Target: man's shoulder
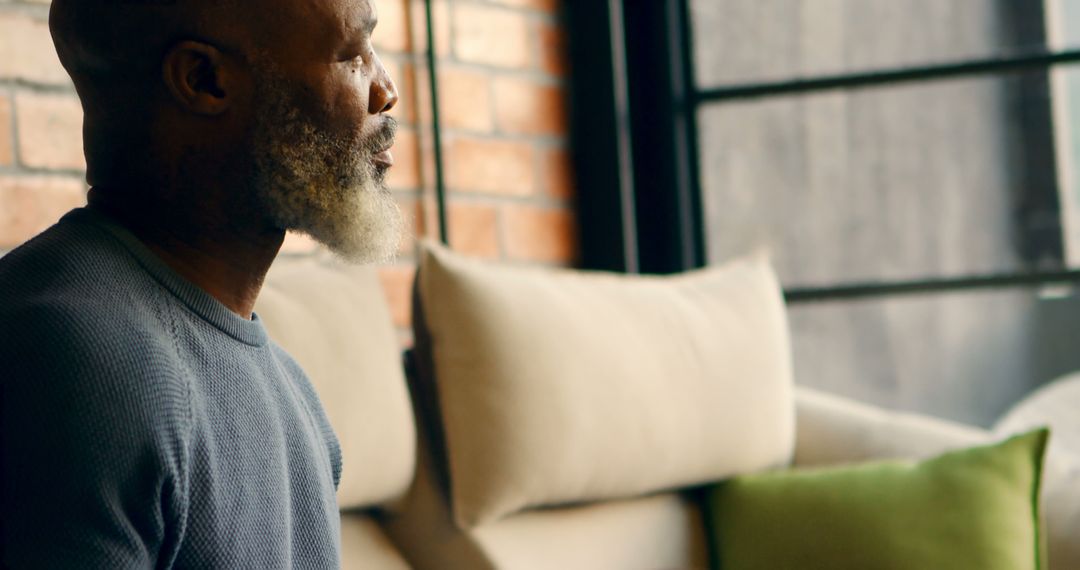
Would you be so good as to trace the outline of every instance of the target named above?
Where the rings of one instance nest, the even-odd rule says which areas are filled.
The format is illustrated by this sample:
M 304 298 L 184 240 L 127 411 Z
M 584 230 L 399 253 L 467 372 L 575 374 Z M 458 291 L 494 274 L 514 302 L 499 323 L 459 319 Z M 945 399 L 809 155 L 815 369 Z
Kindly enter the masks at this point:
M 58 297 L 43 296 L 14 299 L 0 308 L 0 366 L 10 377 L 24 376 L 28 378 L 67 377 L 123 379 L 175 378 L 181 375 L 171 335 L 162 322 L 156 319 L 138 318 L 137 313 L 127 309 L 121 304 L 90 298 L 79 301 L 62 296 Z
M 141 269 L 137 261 L 116 239 L 98 226 L 80 220 L 76 210 L 31 240 L 0 258 L 0 296 L 4 301 L 0 306 L 0 323 L 7 330 L 46 326 L 48 334 L 72 336 L 87 326 L 96 331 L 94 336 L 125 337 L 124 331 L 138 332 L 143 338 L 163 327 L 156 317 L 155 307 L 159 294 L 152 278 Z
M 80 221 L 75 211 L 71 213 L 43 232 L 0 258 L 0 294 L 6 299 L 14 299 L 70 295 L 86 298 L 97 295 L 107 297 L 115 293 L 115 284 L 137 274 L 136 263 L 114 239 L 101 229 L 91 224 Z
M 174 359 L 169 357 L 171 346 L 167 324 L 154 308 L 153 296 L 145 293 L 147 278 L 140 274 L 135 261 L 108 235 L 91 225 L 65 219 L 0 259 L 0 343 L 0 366 L 34 371 L 34 375 L 61 372 L 60 367 L 82 366 L 84 375 L 105 372 L 113 377 L 147 369 L 157 377 L 165 373 Z

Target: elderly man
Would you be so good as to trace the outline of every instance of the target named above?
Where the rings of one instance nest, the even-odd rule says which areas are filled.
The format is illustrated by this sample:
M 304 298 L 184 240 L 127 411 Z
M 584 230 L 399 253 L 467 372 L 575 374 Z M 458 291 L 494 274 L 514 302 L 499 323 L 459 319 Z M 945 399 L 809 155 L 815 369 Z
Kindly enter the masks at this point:
M 305 232 L 349 260 L 374 260 L 391 255 L 398 242 L 400 215 L 383 182 L 396 125 L 386 114 L 396 103 L 397 92 L 370 44 L 377 17 L 370 0 L 53 0 L 49 24 L 61 60 L 74 81 L 85 112 L 84 139 L 90 186 L 88 206 L 68 213 L 57 224 L 0 260 L 0 383 L 3 407 L 0 566 L 16 568 L 327 568 L 339 565 L 339 525 L 334 491 L 341 472 L 340 450 L 315 393 L 299 366 L 267 336 L 252 307 L 288 229 Z

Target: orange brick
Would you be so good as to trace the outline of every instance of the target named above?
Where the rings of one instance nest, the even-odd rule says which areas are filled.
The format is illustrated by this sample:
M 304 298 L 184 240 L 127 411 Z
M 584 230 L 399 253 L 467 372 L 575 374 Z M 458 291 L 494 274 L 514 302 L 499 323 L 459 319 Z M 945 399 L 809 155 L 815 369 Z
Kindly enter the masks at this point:
M 18 130 L 18 144 L 21 161 L 25 166 L 52 169 L 86 169 L 82 145 L 82 108 L 75 96 L 61 95 L 47 95 L 27 92 L 17 93 L 15 101 Z
M 434 22 L 434 30 L 436 53 L 437 57 L 444 57 L 449 55 L 451 51 L 451 21 L 448 0 L 432 0 L 432 14 Z M 412 25 L 411 35 L 412 44 L 416 46 L 414 53 L 423 54 L 427 52 L 427 27 L 424 0 L 412 0 L 410 7 L 410 18 Z
M 68 177 L 42 176 L 20 177 L 9 176 L 0 178 L 0 248 L 10 248 L 18 245 L 44 230 L 54 223 L 65 213 L 71 209 L 85 204 L 85 186 L 80 180 Z
M 417 124 L 427 127 L 431 126 L 431 101 L 430 82 L 426 64 L 419 64 L 417 67 L 416 80 Z M 446 88 L 441 84 L 444 79 L 440 79 L 440 98 L 442 102 L 440 106 L 440 120 L 442 125 L 446 126 L 447 116 L 445 106 L 447 102 Z M 444 62 L 439 64 L 441 78 L 445 77 L 441 72 L 446 64 Z M 489 108 L 488 114 L 492 113 Z M 492 115 L 492 124 L 494 120 Z
M 12 165 L 14 161 L 13 120 L 12 113 L 12 107 L 11 98 L 4 96 L 0 96 L 0 166 Z
M 372 37 L 372 43 L 376 50 L 381 51 L 404 53 L 409 51 L 410 41 L 410 34 L 408 14 L 408 0 L 379 0 L 374 3 L 377 9 L 378 25 Z
M 565 133 L 567 128 L 566 108 L 562 89 L 556 86 L 542 84 L 517 78 L 499 78 L 495 84 L 496 117 L 499 128 L 502 132 L 516 134 L 539 135 L 560 135 Z
M 415 274 L 415 268 L 411 266 L 394 266 L 382 266 L 378 270 L 379 278 L 383 288 L 386 299 L 389 305 L 392 318 L 395 324 L 400 327 L 408 327 L 411 323 L 411 297 L 412 285 Z
M 397 190 L 409 190 L 418 188 L 420 183 L 419 141 L 416 132 L 411 129 L 401 128 L 398 132 L 395 143 L 391 150 L 394 160 L 394 164 L 387 173 L 387 183 L 390 188 Z
M 410 63 L 399 64 L 400 69 L 394 77 L 399 95 L 399 102 L 397 106 L 396 117 L 406 124 L 411 124 L 415 125 L 417 122 L 417 107 L 416 66 Z
M 498 258 L 500 254 L 497 210 L 495 206 L 481 204 L 451 203 L 448 207 L 448 224 L 450 244 L 454 250 L 471 256 L 487 258 Z
M 510 258 L 519 260 L 568 264 L 575 260 L 576 245 L 576 231 L 573 217 L 568 209 L 560 208 L 544 208 L 511 204 L 503 207 L 503 222 L 506 251 Z
M 565 148 L 552 148 L 541 151 L 543 187 L 544 193 L 550 197 L 562 200 L 568 200 L 574 196 L 574 184 L 573 169 L 569 153 Z
M 536 178 L 533 147 L 529 144 L 511 141 L 465 138 L 452 140 L 446 154 L 447 176 L 448 183 L 451 189 L 463 191 L 499 194 L 520 195 L 534 194 L 538 187 Z
M 56 85 L 69 84 L 69 79 L 56 54 L 47 24 L 44 20 L 37 20 L 24 15 L 7 12 L 0 15 L 0 78 L 22 80 L 33 83 Z
M 426 64 L 416 65 L 415 82 L 416 125 L 431 126 L 431 110 L 430 83 Z
M 528 20 L 524 14 L 509 10 L 477 4 L 454 4 L 453 9 L 453 52 L 462 61 L 513 69 L 523 69 L 531 66 L 532 58 L 530 47 L 530 28 Z
M 491 108 L 491 83 L 489 74 L 460 68 L 444 67 L 439 70 L 440 121 L 445 127 L 480 132 L 491 132 L 494 124 Z
M 542 70 L 549 74 L 560 77 L 565 76 L 567 68 L 567 52 L 565 32 L 560 26 L 547 22 L 540 22 L 538 30 L 540 57 L 540 65 Z
M 437 200 L 434 191 L 425 191 L 418 197 L 418 214 L 420 221 L 421 228 L 417 235 L 421 237 L 432 239 L 438 239 L 440 236 L 440 229 L 439 210 Z

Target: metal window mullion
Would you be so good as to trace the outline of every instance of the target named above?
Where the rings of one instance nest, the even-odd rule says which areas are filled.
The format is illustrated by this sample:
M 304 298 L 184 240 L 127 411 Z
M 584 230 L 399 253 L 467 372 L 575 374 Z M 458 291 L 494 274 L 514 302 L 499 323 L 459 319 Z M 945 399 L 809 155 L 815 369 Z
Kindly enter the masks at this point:
M 430 102 L 434 171 L 434 182 L 439 229 L 439 237 L 442 244 L 447 245 L 449 241 L 449 231 L 447 225 L 447 204 L 441 125 L 439 99 L 437 58 L 435 40 L 432 0 L 425 0 L 424 6 L 425 14 L 427 49 L 426 57 L 428 70 Z
M 694 48 L 691 21 L 690 0 L 675 0 L 668 4 L 670 10 L 668 20 L 675 29 L 669 36 L 676 45 L 671 46 L 670 53 L 681 60 L 672 64 L 675 76 L 674 86 L 677 105 L 675 111 L 675 143 L 678 148 L 678 155 L 686 157 L 678 162 L 676 172 L 680 179 L 676 185 L 680 191 L 679 212 L 683 265 L 686 269 L 700 267 L 706 265 L 704 215 L 702 206 L 699 139 L 697 124 L 697 84 L 694 63 Z
M 619 206 L 622 219 L 622 232 L 623 254 L 625 261 L 625 272 L 632 274 L 640 272 L 640 262 L 638 250 L 638 232 L 637 228 L 635 184 L 632 165 L 633 141 L 626 50 L 626 38 L 621 0 L 609 0 L 609 20 L 613 82 L 613 101 L 616 120 L 616 142 L 618 158 L 620 202 Z
M 910 82 L 936 80 L 960 77 L 1005 73 L 1031 68 L 1048 67 L 1065 64 L 1080 62 L 1080 49 L 1036 53 L 1006 57 L 980 59 L 942 64 L 831 75 L 777 81 L 731 85 L 705 89 L 694 89 L 692 99 L 693 106 L 731 100 L 758 98 L 840 89 L 850 89 Z
M 966 276 L 949 278 L 901 281 L 877 283 L 858 283 L 821 287 L 800 287 L 786 288 L 784 294 L 786 301 L 791 304 L 843 300 L 853 300 L 877 297 L 978 290 L 982 289 L 1029 288 L 1053 285 L 1080 283 L 1080 269 L 1067 270 Z

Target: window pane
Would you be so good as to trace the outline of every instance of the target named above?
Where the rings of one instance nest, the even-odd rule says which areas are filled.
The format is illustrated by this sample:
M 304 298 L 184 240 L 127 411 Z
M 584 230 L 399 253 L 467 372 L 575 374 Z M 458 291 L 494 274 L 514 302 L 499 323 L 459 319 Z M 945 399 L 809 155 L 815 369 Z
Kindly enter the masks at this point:
M 1062 244 L 1048 87 L 1045 73 L 905 84 L 878 88 L 723 103 L 704 107 L 699 114 L 701 164 L 707 255 L 715 263 L 761 245 L 769 246 L 785 286 L 833 285 L 853 282 L 932 278 L 1060 266 Z
M 1021 0 L 694 0 L 690 1 L 695 45 L 696 76 L 701 87 L 820 75 L 929 64 L 1006 55 L 1042 48 L 1045 44 L 1043 2 Z M 1055 0 L 1072 4 L 1078 0 Z
M 1080 296 L 1041 300 L 1035 291 L 971 292 L 858 301 L 800 304 L 789 307 L 797 383 L 892 408 L 917 411 L 987 427 L 1013 403 L 1039 385 L 1080 367 L 1080 353 L 1075 346 L 1080 334 Z
M 1080 69 L 1080 65 L 1058 66 L 1052 70 L 1052 95 L 1058 165 L 1058 177 L 1060 186 L 1062 219 L 1065 238 L 1066 259 L 1069 266 L 1080 267 L 1080 168 Z M 1047 0 L 1050 44 L 1056 47 L 1080 44 L 1080 0 Z

